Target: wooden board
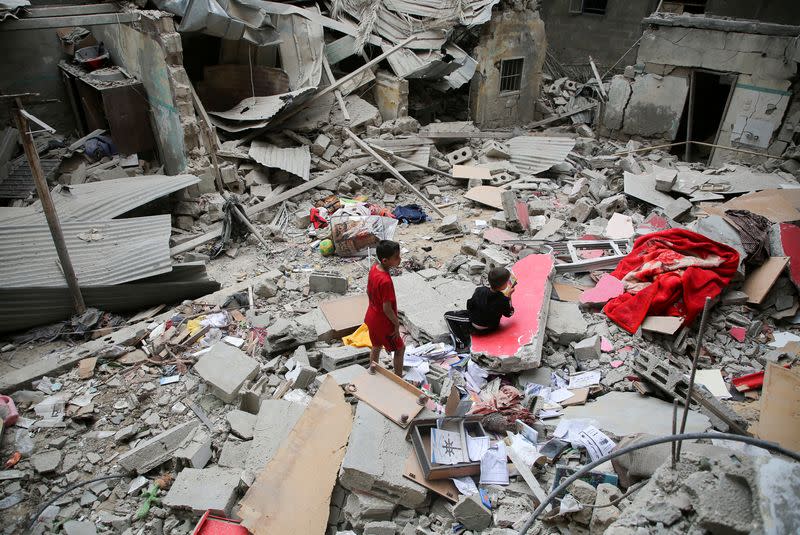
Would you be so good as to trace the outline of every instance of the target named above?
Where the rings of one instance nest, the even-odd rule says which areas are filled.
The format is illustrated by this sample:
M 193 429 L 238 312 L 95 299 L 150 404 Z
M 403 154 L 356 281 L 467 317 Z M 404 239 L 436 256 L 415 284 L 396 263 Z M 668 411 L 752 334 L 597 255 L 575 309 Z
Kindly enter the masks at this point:
M 242 525 L 255 535 L 294 533 L 299 534 L 324 533 L 329 515 L 330 500 L 353 424 L 352 408 L 345 400 L 343 392 L 333 379 L 327 378 L 277 451 L 258 476 L 242 500 L 239 515 L 243 520 Z
M 501 198 L 502 189 L 494 186 L 478 186 L 470 189 L 464 196 L 465 198 L 498 210 L 503 210 Z
M 368 373 L 362 374 L 355 378 L 347 388 L 348 392 L 352 394 L 372 407 L 376 410 L 402 427 L 407 427 L 413 418 L 422 410 L 423 406 L 418 403 L 420 396 L 427 397 L 424 393 L 389 371 L 379 366 L 375 366 L 376 373 Z M 403 422 L 402 415 L 408 416 Z
M 452 176 L 456 178 L 490 180 L 492 175 L 489 169 L 481 167 L 465 165 L 454 165 L 451 172 Z
M 557 283 L 553 283 L 553 288 L 557 294 L 558 300 L 569 302 L 580 302 L 580 299 L 585 290 L 583 288 L 569 284 L 555 282 Z
M 586 403 L 590 389 L 588 388 L 580 388 L 571 390 L 574 396 L 564 401 L 559 403 L 563 407 L 578 405 L 582 405 Z
M 800 405 L 800 371 L 796 369 L 786 369 L 774 363 L 769 363 L 765 375 L 762 393 L 760 418 L 757 431 L 757 436 L 762 439 L 776 442 L 786 448 L 796 451 L 800 451 L 800 413 L 798 409 Z
M 417 458 L 416 453 L 412 451 L 406 462 L 403 476 L 433 491 L 453 503 L 457 503 L 460 496 L 457 488 L 451 479 L 428 480 L 424 478 L 424 473 Z
M 320 309 L 334 331 L 339 332 L 349 331 L 348 335 L 353 332 L 364 322 L 364 318 L 368 307 L 368 298 L 366 294 L 351 296 L 329 300 L 324 302 L 319 305 Z
M 106 117 L 114 143 L 119 152 L 126 155 L 149 151 L 155 147 L 155 140 L 150 122 L 149 105 L 146 99 L 142 97 L 146 92 L 142 83 L 132 85 L 126 85 L 104 88 L 100 92 Z
M 748 303 L 753 304 L 761 304 L 789 261 L 789 257 L 772 257 L 767 260 L 747 277 L 744 283 L 742 290 L 748 297 Z

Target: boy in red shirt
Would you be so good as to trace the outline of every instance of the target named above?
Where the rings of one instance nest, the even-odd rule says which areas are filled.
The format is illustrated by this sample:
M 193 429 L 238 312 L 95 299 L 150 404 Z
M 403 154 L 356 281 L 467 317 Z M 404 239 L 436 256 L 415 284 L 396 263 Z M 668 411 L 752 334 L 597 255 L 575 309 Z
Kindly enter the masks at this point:
M 364 321 L 367 325 L 372 346 L 369 362 L 377 364 L 381 348 L 393 353 L 394 373 L 402 377 L 405 345 L 399 333 L 400 323 L 397 311 L 397 305 L 393 282 L 389 273 L 389 269 L 400 265 L 400 246 L 397 242 L 386 240 L 381 240 L 376 247 L 376 254 L 378 261 L 371 268 L 368 278 L 367 291 L 369 304 Z

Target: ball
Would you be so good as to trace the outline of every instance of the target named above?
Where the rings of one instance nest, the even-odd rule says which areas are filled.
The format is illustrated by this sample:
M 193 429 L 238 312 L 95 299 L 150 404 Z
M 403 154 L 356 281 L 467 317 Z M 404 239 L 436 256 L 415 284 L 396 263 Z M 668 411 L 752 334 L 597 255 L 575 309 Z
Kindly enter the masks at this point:
M 333 254 L 335 249 L 333 242 L 329 239 L 325 239 L 320 242 L 319 247 L 320 252 L 324 256 L 329 256 Z

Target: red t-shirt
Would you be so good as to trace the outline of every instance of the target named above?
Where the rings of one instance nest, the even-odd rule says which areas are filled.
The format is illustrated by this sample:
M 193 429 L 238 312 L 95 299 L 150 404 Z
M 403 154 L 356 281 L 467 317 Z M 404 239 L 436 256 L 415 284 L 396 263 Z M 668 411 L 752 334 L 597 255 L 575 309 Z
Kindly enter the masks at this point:
M 394 325 L 386 315 L 383 310 L 383 304 L 387 301 L 391 302 L 395 315 L 397 312 L 397 305 L 393 282 L 389 273 L 380 269 L 376 263 L 371 269 L 368 277 L 367 292 L 369 304 L 365 320 L 371 333 L 389 335 L 394 329 Z

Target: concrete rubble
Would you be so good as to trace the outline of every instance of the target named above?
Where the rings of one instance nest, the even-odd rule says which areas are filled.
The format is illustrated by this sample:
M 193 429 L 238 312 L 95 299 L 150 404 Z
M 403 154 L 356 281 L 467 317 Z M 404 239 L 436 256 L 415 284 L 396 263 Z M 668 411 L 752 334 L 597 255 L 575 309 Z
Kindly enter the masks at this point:
M 66 6 L 56 21 L 46 6 L 0 7 L 0 41 L 9 37 L 5 94 L 27 92 L 47 97 L 47 107 L 23 97 L 29 136 L 12 121 L 0 125 L 0 233 L 9 256 L 0 293 L 0 408 L 0 533 L 57 534 L 189 535 L 206 511 L 239 520 L 240 504 L 262 475 L 287 469 L 323 500 L 307 504 L 308 515 L 326 535 L 518 534 L 538 504 L 570 474 L 610 451 L 670 434 L 690 395 L 685 432 L 748 435 L 796 452 L 800 444 L 790 417 L 799 410 L 792 371 L 800 360 L 800 227 L 800 105 L 798 80 L 800 12 L 786 1 L 745 21 L 743 1 L 702 13 L 650 13 L 629 8 L 632 38 L 619 52 L 586 27 L 550 33 L 551 22 L 574 28 L 596 13 L 587 1 L 565 21 L 547 2 L 495 0 L 454 7 L 448 2 L 261 3 L 242 12 L 235 1 L 214 13 L 159 0 L 146 3 Z M 533 523 L 527 533 L 794 533 L 800 531 L 800 465 L 792 457 L 710 436 L 684 443 L 673 468 L 669 443 L 620 456 L 571 483 Z M 548 260 L 534 331 L 503 338 L 523 314 L 502 320 L 500 329 L 458 354 L 443 314 L 461 309 L 495 266 L 517 271 L 537 259 Z M 378 239 L 399 241 L 402 261 L 392 274 L 406 348 L 404 385 L 371 383 L 369 339 L 357 334 L 366 310 L 367 279 Z M 326 466 L 284 466 L 286 447 L 300 450 L 324 435 L 301 424 L 329 386 L 354 422 L 346 446 L 310 456 Z M 439 418 L 441 432 L 468 411 L 489 439 L 490 453 L 452 465 L 431 462 L 432 434 L 415 426 Z M 68 274 L 53 245 L 23 144 L 29 142 L 50 187 L 87 310 L 75 315 Z M 670 248 L 683 230 L 739 255 L 736 263 Z M 106 47 L 101 68 L 76 60 L 75 48 Z M 651 253 L 641 271 L 612 272 Z M 317 485 L 318 472 L 331 474 L 331 494 Z M 389 370 L 394 362 L 384 349 L 377 364 Z M 592 34 L 593 59 L 578 43 Z M 709 296 L 709 312 L 689 317 Z M 508 454 L 488 470 L 503 446 Z

